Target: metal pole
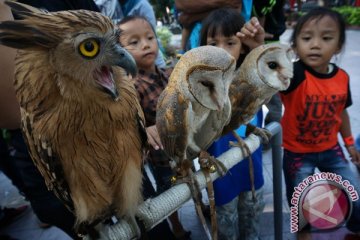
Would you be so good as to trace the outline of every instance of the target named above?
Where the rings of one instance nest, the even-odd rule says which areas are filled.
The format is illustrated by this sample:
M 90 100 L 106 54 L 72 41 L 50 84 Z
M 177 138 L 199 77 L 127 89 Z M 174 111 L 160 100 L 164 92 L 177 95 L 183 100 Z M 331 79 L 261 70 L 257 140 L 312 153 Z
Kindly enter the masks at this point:
M 274 215 L 274 234 L 276 240 L 282 240 L 282 224 L 283 220 L 282 205 L 282 147 L 281 149 L 282 141 L 282 129 L 279 123 L 275 122 L 272 122 L 265 126 L 273 135 L 271 139 L 272 153 L 273 175 L 273 193 Z

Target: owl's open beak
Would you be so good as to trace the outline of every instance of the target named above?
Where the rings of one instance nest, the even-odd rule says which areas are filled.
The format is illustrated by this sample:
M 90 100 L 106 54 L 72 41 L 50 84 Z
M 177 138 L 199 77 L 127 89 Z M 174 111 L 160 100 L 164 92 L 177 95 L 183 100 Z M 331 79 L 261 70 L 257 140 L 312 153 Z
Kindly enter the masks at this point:
M 119 94 L 117 89 L 116 86 L 111 68 L 104 66 L 102 66 L 100 70 L 95 71 L 94 77 L 101 90 L 102 90 L 108 94 L 110 95 L 113 100 L 117 101 Z
M 114 65 L 116 65 L 124 69 L 129 75 L 129 72 L 132 76 L 132 77 L 136 76 L 137 72 L 136 62 L 135 61 L 131 54 L 119 45 L 116 45 L 114 49 L 114 56 L 115 58 Z
M 110 95 L 113 100 L 116 101 L 119 99 L 119 93 L 116 84 L 111 66 L 118 66 L 124 69 L 128 73 L 130 73 L 133 77 L 136 75 L 137 71 L 135 60 L 133 58 L 125 49 L 117 45 L 116 45 L 110 55 L 107 59 L 106 65 L 103 66 L 95 71 L 94 77 L 101 90 Z

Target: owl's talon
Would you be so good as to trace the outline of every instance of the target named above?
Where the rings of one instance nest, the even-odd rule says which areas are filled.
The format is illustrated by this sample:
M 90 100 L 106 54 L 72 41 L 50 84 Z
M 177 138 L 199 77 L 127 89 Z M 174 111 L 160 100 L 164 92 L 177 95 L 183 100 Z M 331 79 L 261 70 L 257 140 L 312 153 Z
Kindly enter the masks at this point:
M 246 135 L 248 135 L 252 133 L 260 137 L 263 143 L 268 144 L 272 136 L 272 133 L 268 130 L 264 128 L 260 128 L 255 126 L 251 124 L 247 124 L 247 128 Z
M 201 168 L 204 169 L 209 169 L 210 172 L 213 173 L 216 171 L 218 172 L 220 176 L 225 176 L 228 170 L 222 162 L 212 156 L 210 156 L 207 152 L 203 151 L 201 151 L 199 157 L 199 163 Z
M 271 132 L 268 130 L 264 128 L 256 128 L 254 132 L 253 133 L 258 136 L 261 137 L 263 143 L 268 144 L 272 136 Z

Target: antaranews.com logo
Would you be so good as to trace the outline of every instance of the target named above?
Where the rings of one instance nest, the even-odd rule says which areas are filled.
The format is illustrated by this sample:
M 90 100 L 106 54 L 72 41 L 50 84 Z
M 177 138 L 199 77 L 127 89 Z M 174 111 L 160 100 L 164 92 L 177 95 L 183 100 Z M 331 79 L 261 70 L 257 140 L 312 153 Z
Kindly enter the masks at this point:
M 342 180 L 341 176 L 334 173 L 324 172 L 320 173 L 316 173 L 306 178 L 296 187 L 295 187 L 292 195 L 290 211 L 290 231 L 293 233 L 301 230 L 308 224 L 318 229 L 330 229 L 342 225 L 348 218 L 351 214 L 352 208 L 352 201 L 357 201 L 359 197 L 358 193 L 348 180 Z

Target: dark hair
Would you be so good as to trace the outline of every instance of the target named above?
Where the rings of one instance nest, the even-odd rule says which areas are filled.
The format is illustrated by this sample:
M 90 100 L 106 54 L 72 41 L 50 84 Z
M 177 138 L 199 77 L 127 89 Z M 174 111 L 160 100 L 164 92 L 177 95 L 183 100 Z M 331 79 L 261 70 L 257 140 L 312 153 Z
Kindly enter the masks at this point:
M 244 18 L 241 16 L 239 12 L 234 9 L 230 8 L 221 8 L 211 12 L 202 22 L 202 26 L 200 38 L 200 45 L 202 46 L 207 44 L 207 37 L 209 36 L 213 37 L 219 33 L 226 37 L 234 36 L 238 32 L 240 32 L 242 27 L 244 26 L 245 22 Z
M 230 8 L 221 8 L 211 12 L 202 22 L 202 25 L 200 37 L 200 46 L 207 45 L 207 36 L 214 38 L 216 34 L 221 34 L 226 37 L 230 37 L 241 31 L 241 28 L 244 26 L 245 22 L 244 18 L 240 14 L 239 12 L 234 9 Z M 237 61 L 236 68 L 238 68 L 244 59 L 245 55 L 241 55 Z M 247 46 L 243 46 L 246 50 L 248 52 Z
M 124 24 L 131 21 L 138 20 L 143 20 L 147 22 L 149 24 L 155 35 L 156 37 L 156 32 L 154 28 L 147 18 L 143 17 L 145 16 L 137 15 L 130 15 L 132 16 L 127 16 L 122 19 L 118 22 L 117 26 L 120 28 L 120 25 Z
M 306 23 L 314 19 L 319 20 L 326 16 L 330 17 L 332 19 L 337 23 L 339 30 L 340 34 L 339 39 L 339 49 L 341 49 L 345 42 L 345 22 L 342 16 L 337 12 L 327 8 L 321 7 L 313 9 L 299 19 L 295 27 L 291 37 L 291 43 L 292 47 L 296 47 L 296 38 L 299 34 L 305 23 Z

